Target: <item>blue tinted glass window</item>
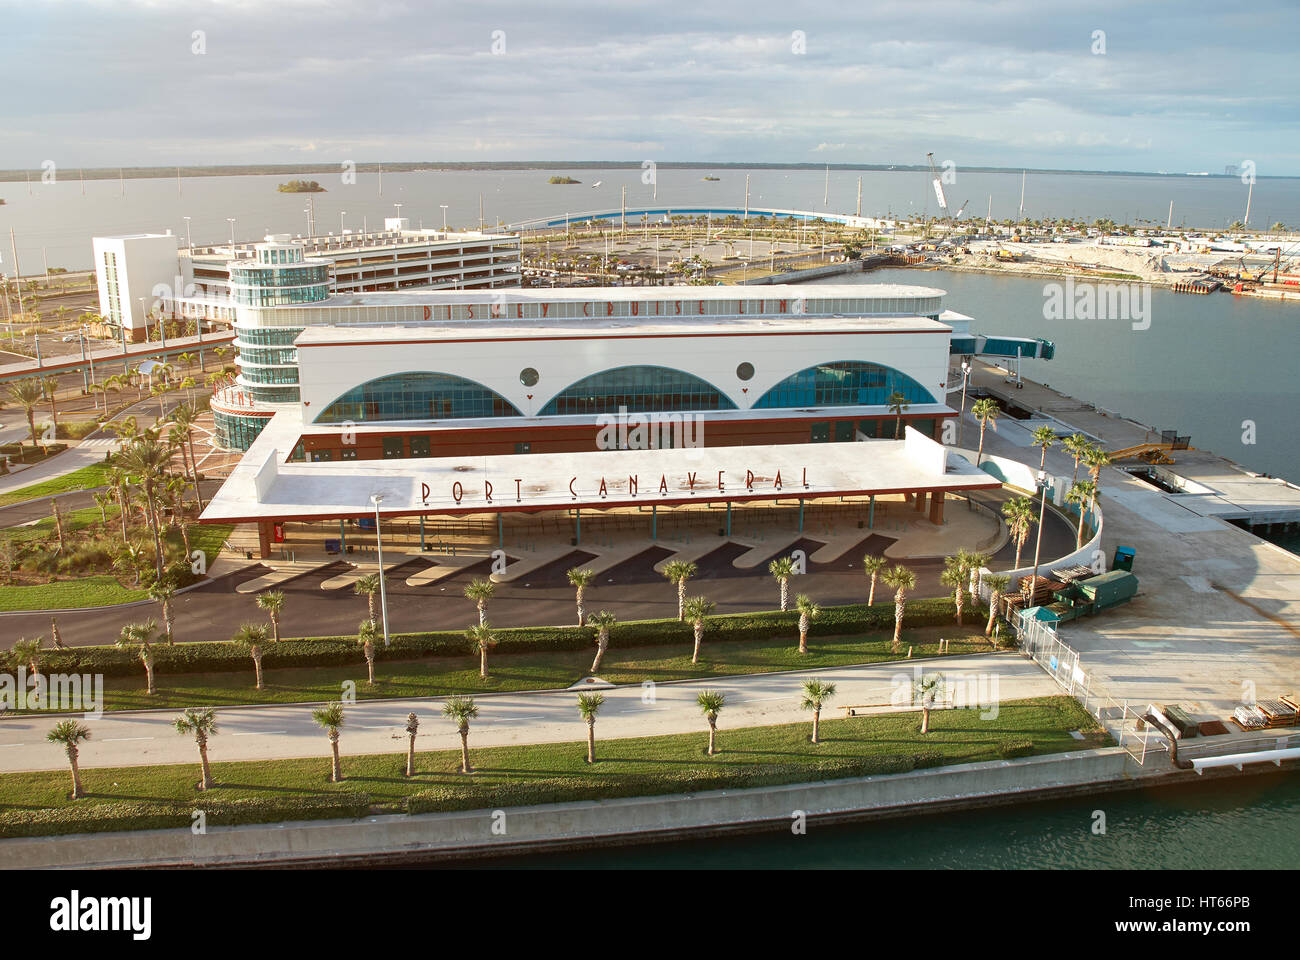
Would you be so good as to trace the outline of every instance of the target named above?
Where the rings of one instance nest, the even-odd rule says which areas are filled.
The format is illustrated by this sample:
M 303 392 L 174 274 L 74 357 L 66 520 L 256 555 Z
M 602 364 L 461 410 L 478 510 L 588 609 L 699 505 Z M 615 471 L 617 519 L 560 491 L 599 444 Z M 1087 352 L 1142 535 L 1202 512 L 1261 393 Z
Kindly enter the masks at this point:
M 338 398 L 316 417 L 316 422 L 327 423 L 396 420 L 423 420 L 520 416 L 519 412 L 510 402 L 482 384 L 449 374 L 426 372 L 409 372 L 379 378 L 353 388 Z
M 935 403 L 933 395 L 912 378 L 892 368 L 868 362 L 848 361 L 823 364 L 802 370 L 776 384 L 755 403 L 755 408 L 791 408 L 833 406 L 885 406 L 893 392 L 901 393 L 909 404 Z
M 582 379 L 561 391 L 542 408 L 540 415 L 573 415 L 617 413 L 621 407 L 630 412 L 659 412 L 725 410 L 736 409 L 735 404 L 709 383 L 684 371 L 655 366 L 627 366 L 600 372 Z

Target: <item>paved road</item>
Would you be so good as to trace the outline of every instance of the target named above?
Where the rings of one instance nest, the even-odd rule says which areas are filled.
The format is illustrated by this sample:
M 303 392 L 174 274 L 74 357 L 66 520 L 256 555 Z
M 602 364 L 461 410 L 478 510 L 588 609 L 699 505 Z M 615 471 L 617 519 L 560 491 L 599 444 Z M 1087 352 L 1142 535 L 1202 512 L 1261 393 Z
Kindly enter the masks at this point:
M 800 684 L 812 671 L 659 684 L 648 704 L 640 684 L 604 689 L 605 702 L 596 725 L 599 740 L 692 732 L 704 735 L 707 728 L 694 701 L 702 689 L 725 692 L 728 703 L 720 718 L 720 736 L 724 744 L 728 729 L 808 720 L 810 715 L 799 709 Z M 1000 701 L 1055 694 L 1059 690 L 1037 665 L 1014 654 L 1001 653 L 927 661 L 881 664 L 816 671 L 814 675 L 837 684 L 837 696 L 823 717 L 843 716 L 837 705 L 888 704 L 897 693 L 909 698 L 913 677 L 922 672 L 942 672 L 950 683 L 954 702 L 986 706 Z M 328 756 L 329 745 L 324 733 L 311 718 L 311 705 L 293 705 L 218 709 L 218 734 L 210 743 L 212 761 L 260 760 Z M 470 748 L 584 740 L 587 730 L 577 711 L 575 691 L 549 691 L 476 697 L 480 713 L 471 730 Z M 193 738 L 178 736 L 170 725 L 178 710 L 110 714 L 86 721 L 93 738 L 82 747 L 79 760 L 83 768 L 197 762 Z M 441 715 L 442 698 L 358 702 L 348 707 L 340 745 L 343 754 L 403 753 L 406 745 L 405 718 L 413 710 L 422 722 L 416 745 L 423 751 L 459 748 L 455 727 Z M 9 771 L 64 769 L 67 762 L 63 750 L 45 741 L 46 733 L 61 717 L 18 716 L 0 719 L 0 766 Z

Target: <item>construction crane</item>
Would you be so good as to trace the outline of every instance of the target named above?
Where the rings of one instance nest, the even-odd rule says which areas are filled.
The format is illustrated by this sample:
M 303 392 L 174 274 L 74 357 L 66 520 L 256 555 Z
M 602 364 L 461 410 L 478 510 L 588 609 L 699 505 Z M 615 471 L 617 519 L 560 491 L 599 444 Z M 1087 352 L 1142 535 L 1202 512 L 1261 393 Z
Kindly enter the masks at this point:
M 952 233 L 952 217 L 949 211 L 947 199 L 943 190 L 942 179 L 937 170 L 933 158 L 933 153 L 929 152 L 927 158 L 931 181 L 937 200 L 939 208 L 947 215 L 948 233 Z

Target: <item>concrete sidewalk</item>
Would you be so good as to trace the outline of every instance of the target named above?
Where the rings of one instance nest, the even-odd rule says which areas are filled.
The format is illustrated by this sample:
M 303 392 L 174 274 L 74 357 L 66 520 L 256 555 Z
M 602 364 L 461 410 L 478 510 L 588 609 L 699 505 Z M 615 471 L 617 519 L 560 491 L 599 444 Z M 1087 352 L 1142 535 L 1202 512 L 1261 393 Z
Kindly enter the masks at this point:
M 728 697 L 720 729 L 780 724 L 811 721 L 808 713 L 799 708 L 802 679 L 814 675 L 838 685 L 837 697 L 823 714 L 838 717 L 837 705 L 889 703 L 899 689 L 909 694 L 917 671 L 942 673 L 949 680 L 1006 700 L 1059 694 L 1059 690 L 1037 665 L 1014 654 L 1000 653 L 877 664 L 815 671 L 765 674 L 662 683 L 653 688 L 650 703 L 641 684 L 602 689 L 605 699 L 596 735 L 609 739 L 707 732 L 695 702 L 700 690 L 718 690 Z M 209 745 L 212 762 L 328 756 L 329 743 L 312 718 L 310 704 L 218 708 L 218 732 Z M 477 696 L 480 717 L 471 728 L 470 747 L 581 741 L 587 735 L 572 689 Z M 86 721 L 94 736 L 80 748 L 82 769 L 195 762 L 194 740 L 176 734 L 171 724 L 179 709 L 109 714 Z M 443 698 L 361 701 L 348 705 L 339 748 L 346 755 L 397 753 L 406 749 L 405 718 L 413 710 L 422 721 L 416 747 L 422 751 L 459 749 L 457 729 L 440 714 Z M 65 752 L 45 742 L 46 733 L 64 716 L 22 715 L 0 720 L 0 761 L 8 771 L 66 769 Z M 365 682 L 365 665 L 358 651 L 357 683 Z

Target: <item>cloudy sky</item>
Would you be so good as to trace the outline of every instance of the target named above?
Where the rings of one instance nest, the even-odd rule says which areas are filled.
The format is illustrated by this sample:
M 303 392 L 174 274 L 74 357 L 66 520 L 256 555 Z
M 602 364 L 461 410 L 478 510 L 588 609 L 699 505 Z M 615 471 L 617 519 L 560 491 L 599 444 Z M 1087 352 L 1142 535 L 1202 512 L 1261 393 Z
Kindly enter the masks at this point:
M 62 166 L 402 160 L 641 160 L 920 164 L 928 150 L 963 165 L 1222 172 L 1225 165 L 1253 158 L 1261 175 L 1300 175 L 1300 116 L 1294 43 L 1300 32 L 1300 7 L 1293 2 L 1059 2 L 1055 0 L 839 2 L 638 0 L 423 3 L 404 0 L 0 0 L 0 69 L 6 78 L 0 104 L 0 168 L 37 169 L 50 158 Z

